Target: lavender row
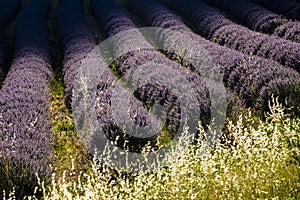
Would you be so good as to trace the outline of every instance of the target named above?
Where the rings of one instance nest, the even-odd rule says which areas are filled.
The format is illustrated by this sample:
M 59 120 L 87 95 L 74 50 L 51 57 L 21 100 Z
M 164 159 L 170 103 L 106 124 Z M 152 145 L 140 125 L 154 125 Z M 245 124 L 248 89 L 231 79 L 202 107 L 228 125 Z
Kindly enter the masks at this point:
M 284 15 L 289 18 L 292 19 L 296 20 L 300 20 L 300 6 L 299 2 L 294 2 L 291 0 L 285 0 L 284 3 L 280 0 L 251 0 L 254 2 L 258 3 L 271 10 L 277 13 Z
M 2 66 L 4 61 L 3 42 L 4 37 L 3 36 L 3 29 L 9 21 L 11 21 L 15 16 L 20 8 L 22 4 L 20 0 L 7 0 L 0 2 L 0 76 L 2 73 Z
M 47 34 L 45 24 L 45 18 L 50 10 L 50 3 L 46 0 L 33 0 L 25 7 L 16 20 L 15 35 L 15 55 L 9 72 L 0 93 L 0 167 L 2 191 L 12 189 L 13 185 L 17 196 L 22 196 L 33 191 L 36 184 L 36 174 L 44 180 L 50 177 L 51 172 L 50 165 L 52 161 L 52 136 L 49 115 L 49 88 L 52 77 L 52 72 L 49 60 Z
M 300 25 L 299 21 L 294 21 L 296 22 L 290 21 L 287 23 L 283 24 L 277 28 L 273 34 L 285 39 L 300 43 Z
M 245 24 L 246 26 L 255 31 L 261 32 L 269 34 L 273 34 L 286 39 L 296 42 L 300 42 L 300 25 L 299 21 L 290 21 L 282 16 L 272 12 L 259 5 L 248 0 L 238 1 L 239 0 L 234 1 L 226 0 L 221 1 L 217 1 L 203 0 L 203 1 L 210 5 L 218 7 L 225 10 L 231 14 L 236 18 Z
M 84 19 L 81 8 L 81 1 L 67 0 L 62 0 L 59 5 L 56 18 L 57 20 L 57 30 L 59 39 L 63 48 L 64 53 L 63 68 L 63 73 L 65 89 L 66 98 L 66 102 L 69 107 L 71 106 L 73 85 L 80 67 L 82 60 L 96 47 L 96 42 L 94 37 L 91 32 L 88 28 Z
M 100 3 L 100 1 L 93 1 L 91 5 L 92 12 L 105 32 L 108 37 L 117 37 L 113 39 L 113 52 L 115 57 L 117 57 L 116 62 L 118 74 L 125 78 L 132 70 L 137 71 L 139 70 L 143 72 L 135 81 L 139 82 L 148 78 L 153 71 L 146 73 L 146 68 L 141 69 L 142 65 L 149 63 L 154 63 L 157 65 L 163 65 L 158 69 L 158 73 L 164 74 L 164 71 L 168 69 L 163 66 L 169 66 L 172 70 L 173 75 L 177 73 L 177 79 L 173 81 L 187 80 L 195 91 L 198 102 L 193 102 L 196 104 L 189 106 L 199 108 L 199 113 L 194 113 L 193 117 L 197 118 L 197 123 L 201 117 L 207 119 L 210 114 L 209 101 L 209 97 L 207 89 L 200 76 L 195 73 L 188 71 L 174 62 L 168 59 L 157 51 L 147 42 L 139 31 L 135 29 L 136 27 L 123 9 L 112 2 Z M 162 75 L 164 80 L 158 81 L 151 82 L 143 85 L 135 89 L 134 93 L 129 97 L 130 106 L 127 112 L 133 121 L 139 126 L 145 126 L 152 120 L 146 108 L 154 105 L 152 104 L 159 104 L 165 108 L 167 117 L 165 127 L 169 131 L 175 135 L 179 129 L 182 122 L 181 116 L 182 112 L 177 96 L 163 83 L 165 79 L 171 79 L 167 75 Z M 148 143 L 155 145 L 157 136 L 145 138 L 132 136 L 123 131 L 115 122 L 112 116 L 112 109 L 110 104 L 112 92 L 117 85 L 116 79 L 108 78 L 101 82 L 99 86 L 102 89 L 98 92 L 99 98 L 97 106 L 99 124 L 104 127 L 105 133 L 111 140 L 115 140 L 119 136 L 129 141 L 130 146 L 126 146 L 132 151 L 140 151 L 142 147 Z M 125 103 L 127 99 L 123 97 L 118 100 Z M 124 140 L 117 143 L 120 146 L 124 145 Z M 129 35 L 124 32 L 129 30 L 132 30 Z M 126 78 L 127 83 L 132 84 Z M 119 37 L 115 35 L 123 34 Z M 162 132 L 157 135 L 162 135 Z
M 277 61 L 283 65 L 293 68 L 300 72 L 300 44 L 283 39 L 275 36 L 271 36 L 264 34 L 252 31 L 225 18 L 223 14 L 216 9 L 204 3 L 197 0 L 188 0 L 184 2 L 177 0 L 172 1 L 170 0 L 160 0 L 169 6 L 177 10 L 191 21 L 196 27 L 198 33 L 208 39 L 216 42 L 220 44 L 242 52 L 251 55 L 256 55 Z
M 161 38 L 161 43 L 169 52 L 173 52 L 177 49 L 185 49 L 192 52 L 199 46 L 206 50 L 213 61 L 223 75 L 223 80 L 226 87 L 233 93 L 237 93 L 246 102 L 247 106 L 258 108 L 260 110 L 267 110 L 268 102 L 272 94 L 280 96 L 283 102 L 287 99 L 289 105 L 299 106 L 300 91 L 292 89 L 300 86 L 299 74 L 296 71 L 282 66 L 276 62 L 255 56 L 251 56 L 214 44 L 195 34 L 191 31 L 177 15 L 161 4 L 153 0 L 142 1 L 134 0 L 126 0 L 125 5 L 130 9 L 143 18 L 150 26 L 162 28 L 167 30 L 157 32 L 156 38 Z M 190 38 L 189 41 L 182 37 Z M 174 30 L 172 33 L 169 29 Z M 189 65 L 188 61 L 184 61 Z

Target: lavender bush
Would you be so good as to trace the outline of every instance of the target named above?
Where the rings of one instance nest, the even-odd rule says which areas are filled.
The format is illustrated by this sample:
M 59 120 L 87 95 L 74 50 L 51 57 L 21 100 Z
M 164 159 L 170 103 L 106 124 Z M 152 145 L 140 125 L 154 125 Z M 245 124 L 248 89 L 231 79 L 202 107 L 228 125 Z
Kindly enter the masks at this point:
M 254 2 L 258 3 L 271 10 L 280 14 L 282 14 L 291 19 L 300 20 L 300 5 L 298 0 L 298 2 L 294 2 L 291 0 L 287 0 L 283 3 L 282 1 L 278 0 L 251 0 Z
M 296 22 L 291 21 L 290 22 L 283 24 L 277 28 L 276 29 L 274 33 L 274 35 L 276 35 L 282 38 L 289 40 L 294 41 L 299 43 L 300 41 L 300 35 L 299 31 L 300 29 L 300 25 L 299 21 L 294 21 Z
M 273 34 L 283 38 L 288 39 L 295 42 L 300 42 L 300 25 L 299 21 L 290 21 L 282 16 L 270 11 L 263 7 L 259 5 L 248 0 L 238 1 L 239 0 L 233 1 L 226 0 L 220 1 L 216 1 L 202 0 L 206 3 L 220 8 L 228 12 L 252 30 L 269 34 Z
M 88 28 L 84 19 L 81 8 L 81 1 L 67 0 L 62 0 L 59 5 L 56 18 L 57 20 L 57 28 L 58 36 L 64 51 L 63 70 L 64 84 L 65 86 L 66 102 L 69 107 L 71 106 L 73 84 L 79 69 L 81 65 L 82 60 L 95 48 L 96 42 L 94 37 L 91 32 Z
M 187 36 L 198 42 L 208 52 L 215 64 L 222 73 L 225 85 L 231 92 L 239 95 L 245 102 L 247 106 L 256 108 L 262 111 L 267 111 L 268 101 L 266 100 L 271 99 L 272 94 L 275 94 L 281 97 L 281 102 L 283 103 L 287 100 L 289 104 L 286 106 L 294 105 L 298 110 L 300 105 L 298 105 L 300 94 L 298 89 L 299 87 L 299 75 L 296 71 L 287 68 L 273 61 L 256 56 L 251 56 L 214 44 L 195 34 L 186 26 L 180 17 L 161 4 L 153 0 L 142 1 L 134 0 L 126 0 L 124 2 L 126 6 L 140 16 L 151 26 L 176 30 L 182 32 Z M 181 39 L 175 34 L 171 34 L 167 31 L 158 31 L 156 37 L 161 39 L 165 49 L 167 49 L 171 52 L 174 52 L 178 45 L 181 45 Z M 195 44 L 182 43 L 188 51 L 193 51 L 195 48 Z M 184 61 L 188 65 L 188 61 Z
M 300 44 L 283 39 L 275 36 L 271 36 L 264 34 L 252 31 L 227 19 L 220 11 L 200 1 L 194 0 L 189 0 L 186 2 L 178 1 L 160 0 L 169 6 L 177 10 L 186 17 L 193 22 L 199 34 L 208 39 L 223 45 L 250 55 L 256 55 L 277 61 L 283 65 L 293 68 L 300 72 Z
M 182 80 L 187 80 L 191 84 L 195 91 L 198 99 L 197 107 L 201 110 L 201 113 L 197 113 L 197 118 L 202 118 L 207 120 L 210 113 L 208 92 L 204 82 L 198 74 L 188 71 L 181 66 L 170 60 L 161 54 L 152 46 L 147 42 L 140 32 L 136 30 L 133 34 L 126 35 L 125 37 L 121 37 L 113 41 L 112 53 L 118 58 L 115 61 L 118 75 L 122 77 L 127 75 L 132 69 L 137 70 L 145 64 L 152 62 L 158 65 L 165 65 L 171 67 L 175 73 L 180 74 Z M 129 116 L 131 116 L 133 121 L 140 126 L 145 126 L 152 120 L 148 113 L 147 109 L 154 104 L 160 104 L 166 111 L 167 117 L 165 129 L 172 133 L 177 133 L 180 123 L 180 105 L 178 104 L 177 97 L 167 88 L 162 83 L 155 82 L 144 85 L 136 89 L 133 94 L 136 98 L 131 97 L 130 100 Z M 124 145 L 124 141 L 128 140 L 130 145 L 128 147 L 130 151 L 139 151 L 149 142 L 154 145 L 156 143 L 157 136 L 144 139 L 133 137 L 123 132 L 121 128 L 117 126 L 112 117 L 111 100 L 112 91 L 117 84 L 116 78 L 112 77 L 103 78 L 98 86 L 101 90 L 98 91 L 99 100 L 97 103 L 98 119 L 100 126 L 104 127 L 106 135 L 114 141 L 119 135 L 123 139 L 119 141 L 118 146 Z M 108 37 L 111 37 L 125 31 L 137 28 L 122 8 L 112 2 L 107 2 L 93 1 L 91 5 L 91 9 L 102 28 Z M 132 47 L 138 47 L 138 50 L 131 51 Z M 148 74 L 144 74 L 145 78 Z M 130 147 L 132 144 L 133 148 Z
M 51 128 L 49 120 L 49 88 L 52 77 L 52 72 L 49 60 L 47 34 L 45 27 L 45 18 L 50 10 L 50 3 L 46 0 L 33 0 L 24 9 L 17 18 L 15 31 L 15 55 L 9 72 L 0 93 L 0 176 L 1 178 L 0 191 L 6 190 L 6 195 L 14 186 L 16 191 L 17 196 L 21 198 L 23 195 L 31 193 L 37 183 L 36 174 L 44 180 L 48 179 L 51 172 L 50 165 L 52 161 L 52 137 Z

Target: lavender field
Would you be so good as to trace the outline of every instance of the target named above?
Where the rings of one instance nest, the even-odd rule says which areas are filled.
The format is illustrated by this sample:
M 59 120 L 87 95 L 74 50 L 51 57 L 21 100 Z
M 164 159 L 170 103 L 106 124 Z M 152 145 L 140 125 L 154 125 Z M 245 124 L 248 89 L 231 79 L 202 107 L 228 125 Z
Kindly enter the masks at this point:
M 300 199 L 300 58 L 300 2 L 295 0 L 225 0 L 9 0 L 0 0 L 0 199 Z

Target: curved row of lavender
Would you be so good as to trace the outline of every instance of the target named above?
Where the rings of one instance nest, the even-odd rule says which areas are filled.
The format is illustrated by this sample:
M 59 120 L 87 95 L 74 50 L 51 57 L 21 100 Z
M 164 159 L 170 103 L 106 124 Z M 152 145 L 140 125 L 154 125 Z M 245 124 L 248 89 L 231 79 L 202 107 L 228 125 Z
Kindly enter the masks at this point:
M 283 15 L 291 19 L 300 20 L 300 6 L 299 2 L 294 2 L 291 0 L 284 0 L 284 2 L 281 0 L 251 0 L 254 2 L 258 3 L 267 8 L 275 12 Z
M 279 96 L 281 101 L 285 102 L 286 98 L 290 106 L 292 105 L 297 107 L 300 97 L 300 91 L 295 89 L 300 86 L 300 75 L 294 70 L 282 66 L 276 62 L 256 56 L 250 56 L 210 42 L 193 33 L 184 23 L 182 19 L 163 5 L 153 0 L 147 0 L 142 2 L 138 0 L 126 0 L 124 2 L 127 7 L 140 16 L 151 26 L 155 27 L 166 28 L 182 32 L 187 37 L 192 38 L 200 44 L 205 49 L 206 49 L 214 62 L 224 76 L 223 79 L 225 86 L 233 92 L 238 94 L 241 98 L 245 100 L 246 105 L 250 107 L 255 107 L 266 112 L 268 105 L 268 101 L 271 97 L 272 94 Z M 177 34 L 170 34 L 170 31 L 165 31 L 163 32 L 158 32 L 157 38 L 162 38 L 162 42 L 166 49 L 172 51 L 177 48 L 177 45 L 180 45 L 182 38 L 178 38 Z M 193 51 L 195 45 L 184 43 L 185 47 L 190 51 Z
M 300 25 L 299 21 L 290 21 L 287 23 L 283 24 L 277 28 L 276 29 L 273 35 L 276 35 L 282 38 L 296 42 L 300 43 Z
M 252 31 L 245 27 L 237 24 L 228 19 L 219 11 L 217 9 L 197 0 L 189 0 L 185 1 L 175 0 L 159 0 L 172 8 L 177 10 L 191 21 L 197 30 L 198 33 L 207 39 L 211 40 L 220 44 L 250 55 L 256 55 L 277 61 L 283 65 L 293 68 L 300 72 L 300 44 L 274 36 L 269 36 L 269 35 Z
M 36 174 L 42 179 L 46 179 L 50 177 L 51 173 L 50 165 L 52 161 L 52 134 L 49 113 L 49 89 L 53 74 L 50 64 L 48 50 L 48 38 L 45 23 L 45 19 L 49 12 L 51 7 L 50 2 L 46 0 L 32 0 L 22 11 L 18 16 L 16 20 L 15 31 L 15 53 L 13 61 L 0 93 L 0 169 L 1 183 L 4 188 L 0 186 L 0 190 L 7 189 L 11 189 L 14 185 L 17 196 L 22 196 L 33 191 L 36 184 Z
M 95 48 L 96 44 L 95 38 L 87 26 L 81 9 L 82 7 L 80 0 L 62 0 L 59 5 L 56 18 L 57 22 L 57 29 L 58 37 L 63 48 L 64 53 L 63 66 L 63 75 L 65 88 L 66 102 L 67 105 L 70 109 L 72 101 L 73 85 L 77 75 L 79 69 L 84 58 Z
M 277 36 L 296 42 L 300 42 L 300 21 L 290 21 L 282 16 L 270 11 L 263 7 L 259 5 L 248 0 L 244 0 L 242 1 L 238 0 L 232 1 L 234 0 L 225 0 L 221 1 L 213 0 L 215 1 L 209 0 L 201 0 L 206 3 L 220 8 L 228 12 L 243 23 L 252 30 L 269 34 L 277 35 Z
M 3 30 L 6 25 L 10 21 L 14 18 L 21 7 L 22 4 L 20 0 L 5 0 L 0 2 L 0 76 L 3 72 L 2 67 L 4 61 L 3 48 Z
M 208 91 L 200 76 L 195 73 L 187 71 L 182 67 L 161 54 L 152 47 L 145 39 L 139 31 L 135 30 L 136 27 L 124 10 L 112 1 L 108 2 L 92 1 L 91 6 L 92 12 L 98 21 L 101 27 L 109 38 L 129 30 L 133 30 L 130 34 L 125 34 L 113 40 L 113 53 L 117 58 L 115 62 L 117 66 L 117 72 L 122 78 L 131 70 L 140 69 L 141 65 L 154 62 L 159 65 L 169 66 L 175 73 L 180 74 L 180 79 L 187 80 L 194 89 L 198 100 L 197 105 L 189 105 L 198 107 L 200 113 L 195 114 L 198 122 L 200 118 L 207 119 L 210 114 Z M 167 117 L 164 129 L 168 131 L 172 134 L 176 134 L 181 122 L 181 109 L 177 98 L 170 89 L 165 86 L 162 79 L 162 83 L 156 82 L 146 84 L 137 88 L 132 95 L 136 98 L 130 97 L 130 108 L 128 108 L 129 115 L 134 122 L 139 126 L 146 126 L 151 120 L 151 116 L 148 114 L 147 107 L 151 107 L 154 104 L 159 104 L 165 108 Z M 116 140 L 117 136 L 121 136 L 116 144 L 121 147 L 125 146 L 131 151 L 140 151 L 149 142 L 152 146 L 156 145 L 157 135 L 146 138 L 147 137 L 137 137 L 127 134 L 127 129 L 124 133 L 121 128 L 115 122 L 112 116 L 112 109 L 110 104 L 112 92 L 117 84 L 116 79 L 109 77 L 105 80 L 101 80 L 99 87 L 102 89 L 98 92 L 99 100 L 97 106 L 98 121 L 104 129 L 106 135 L 112 140 Z M 120 99 L 120 102 L 125 102 L 127 99 Z M 124 144 L 124 140 L 127 141 L 129 145 Z M 164 134 L 161 131 L 158 135 Z M 136 49 L 131 48 L 136 46 Z

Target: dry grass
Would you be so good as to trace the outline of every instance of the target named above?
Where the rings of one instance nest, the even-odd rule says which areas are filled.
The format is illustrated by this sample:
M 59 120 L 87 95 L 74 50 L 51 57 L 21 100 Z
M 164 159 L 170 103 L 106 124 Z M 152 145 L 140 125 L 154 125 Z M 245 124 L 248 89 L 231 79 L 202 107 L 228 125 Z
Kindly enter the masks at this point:
M 274 101 L 270 106 L 272 112 L 267 116 L 266 121 L 261 121 L 250 112 L 246 115 L 241 115 L 236 122 L 229 121 L 226 128 L 229 134 L 226 138 L 231 138 L 218 143 L 216 147 L 203 156 L 200 141 L 196 148 L 185 149 L 183 154 L 177 154 L 184 149 L 174 149 L 169 158 L 173 163 L 170 167 L 159 167 L 152 172 L 144 173 L 129 178 L 113 175 L 105 168 L 100 168 L 94 163 L 91 171 L 87 173 L 77 172 L 73 164 L 69 173 L 78 179 L 66 180 L 67 173 L 60 177 L 53 174 L 52 184 L 46 187 L 41 182 L 37 189 L 42 191 L 44 199 L 300 199 L 300 170 L 299 166 L 300 150 L 300 118 L 294 119 L 284 113 L 283 108 Z M 200 129 L 204 135 L 204 130 Z

